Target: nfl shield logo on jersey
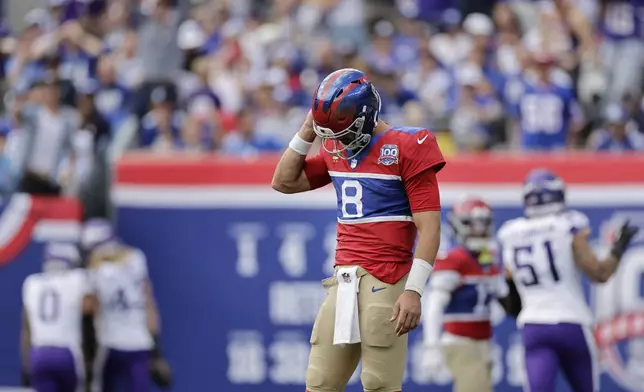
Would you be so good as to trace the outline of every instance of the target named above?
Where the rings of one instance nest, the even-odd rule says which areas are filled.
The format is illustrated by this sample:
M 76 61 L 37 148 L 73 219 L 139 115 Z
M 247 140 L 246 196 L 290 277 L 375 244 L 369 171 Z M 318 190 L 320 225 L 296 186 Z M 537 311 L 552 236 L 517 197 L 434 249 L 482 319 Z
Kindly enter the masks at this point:
M 630 248 L 624 255 L 619 268 L 613 277 L 605 284 L 593 287 L 593 302 L 597 324 L 595 333 L 604 367 L 616 382 L 629 391 L 644 391 L 644 300 L 642 296 L 644 291 L 644 240 L 639 234 L 634 240 Z M 631 223 L 644 228 L 644 213 L 632 211 L 626 211 L 616 214 L 602 225 L 601 231 L 600 246 L 608 250 L 614 239 L 615 230 L 624 222 L 625 217 L 629 218 Z
M 381 147 L 380 156 L 377 163 L 388 166 L 394 164 L 398 164 L 398 160 L 399 152 L 397 145 L 391 144 L 386 144 Z

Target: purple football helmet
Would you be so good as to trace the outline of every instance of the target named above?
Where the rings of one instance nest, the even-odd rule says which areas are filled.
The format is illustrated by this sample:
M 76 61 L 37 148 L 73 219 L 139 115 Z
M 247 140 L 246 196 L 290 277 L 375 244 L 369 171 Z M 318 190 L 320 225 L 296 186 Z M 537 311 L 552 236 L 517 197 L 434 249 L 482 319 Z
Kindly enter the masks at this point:
M 533 217 L 562 212 L 565 208 L 565 184 L 562 179 L 552 172 L 546 169 L 540 168 L 530 172 L 526 178 L 523 189 L 524 205 L 524 209 L 526 217 Z
M 45 272 L 57 271 L 71 269 L 79 266 L 81 260 L 78 248 L 75 244 L 67 243 L 48 243 L 45 248 L 43 265 L 42 267 Z
M 81 245 L 84 250 L 89 251 L 97 248 L 97 247 L 109 244 L 116 243 L 117 239 L 110 222 L 105 219 L 96 218 L 87 221 L 84 225 L 81 236 Z

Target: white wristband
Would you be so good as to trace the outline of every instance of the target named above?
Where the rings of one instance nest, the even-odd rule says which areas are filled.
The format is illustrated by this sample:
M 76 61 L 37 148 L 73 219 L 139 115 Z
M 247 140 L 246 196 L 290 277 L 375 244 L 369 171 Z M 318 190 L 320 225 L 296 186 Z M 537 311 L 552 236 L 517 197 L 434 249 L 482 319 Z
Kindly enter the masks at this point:
M 289 148 L 291 149 L 300 155 L 304 156 L 308 155 L 309 150 L 311 149 L 312 143 L 313 142 L 308 142 L 304 140 L 297 134 L 295 134 L 295 135 L 292 139 L 289 144 Z
M 405 290 L 413 291 L 417 293 L 422 296 L 425 288 L 426 288 L 430 275 L 433 269 L 432 265 L 426 261 L 418 258 L 414 258 L 411 270 L 408 275 L 407 281 L 405 286 Z

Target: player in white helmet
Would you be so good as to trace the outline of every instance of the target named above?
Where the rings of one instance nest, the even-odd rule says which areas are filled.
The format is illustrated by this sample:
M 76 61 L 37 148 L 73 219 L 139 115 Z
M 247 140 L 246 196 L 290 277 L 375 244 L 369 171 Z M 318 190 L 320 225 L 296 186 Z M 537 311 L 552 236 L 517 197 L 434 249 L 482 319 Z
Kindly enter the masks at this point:
M 565 203 L 565 188 L 562 179 L 546 169 L 537 169 L 529 174 L 524 185 L 525 216 L 506 222 L 497 233 L 502 252 L 503 263 L 511 275 L 516 291 L 511 287 L 510 292 L 519 293 L 521 306 L 517 321 L 522 330 L 527 374 L 526 390 L 533 392 L 549 392 L 555 390 L 556 378 L 559 367 L 574 392 L 586 392 L 597 391 L 599 372 L 593 336 L 591 330 L 594 320 L 585 298 L 580 281 L 580 271 L 596 282 L 605 282 L 613 275 L 623 254 L 638 230 L 627 222 L 617 232 L 615 242 L 606 260 L 598 260 L 592 251 L 588 242 L 590 225 L 587 217 L 580 212 L 567 209 Z M 519 310 L 517 305 L 509 313 Z
M 171 383 L 171 371 L 161 352 L 159 345 L 159 317 L 148 274 L 146 257 L 141 250 L 124 245 L 116 237 L 109 222 L 101 219 L 95 219 L 87 222 L 83 230 L 81 241 L 83 248 L 88 251 L 89 259 L 88 267 L 95 287 L 99 305 L 99 311 L 95 318 L 96 339 L 99 345 L 94 363 L 92 387 L 92 392 L 146 392 L 152 390 L 152 379 L 160 388 L 168 388 Z M 121 383 L 129 384 L 129 389 L 123 389 Z
M 70 392 L 82 390 L 85 374 L 81 348 L 82 342 L 81 326 L 83 315 L 95 311 L 95 299 L 92 294 L 92 289 L 85 270 L 77 268 L 80 264 L 80 256 L 76 244 L 52 243 L 46 246 L 42 272 L 28 276 L 23 284 L 22 293 L 24 310 L 21 337 L 21 349 L 23 380 L 23 386 L 32 386 L 37 392 Z

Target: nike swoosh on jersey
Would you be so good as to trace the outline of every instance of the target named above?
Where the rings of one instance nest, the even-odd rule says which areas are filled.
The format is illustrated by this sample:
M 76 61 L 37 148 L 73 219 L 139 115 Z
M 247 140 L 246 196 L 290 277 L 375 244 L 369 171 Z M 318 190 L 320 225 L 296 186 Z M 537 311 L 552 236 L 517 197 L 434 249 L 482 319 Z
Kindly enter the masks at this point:
M 371 290 L 373 293 L 386 289 L 386 287 L 381 287 L 377 288 L 374 286 L 373 285 Z
M 418 144 L 422 144 L 427 138 L 430 135 L 427 135 L 421 139 L 419 139 L 417 140 Z

